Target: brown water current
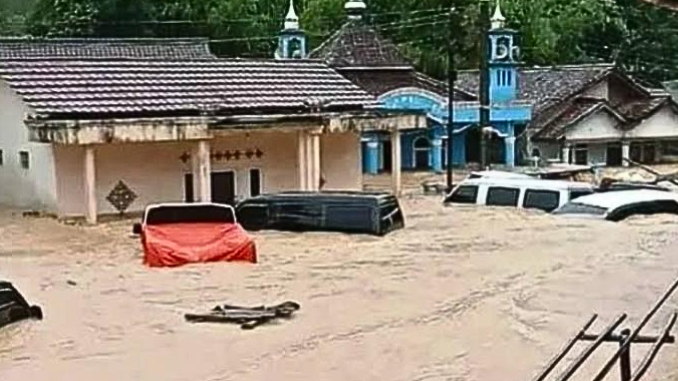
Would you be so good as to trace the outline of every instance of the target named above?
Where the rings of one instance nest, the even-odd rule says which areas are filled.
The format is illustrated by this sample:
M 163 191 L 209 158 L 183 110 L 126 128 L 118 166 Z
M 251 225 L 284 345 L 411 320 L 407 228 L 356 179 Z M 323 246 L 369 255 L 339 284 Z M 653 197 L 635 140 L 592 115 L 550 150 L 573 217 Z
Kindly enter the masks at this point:
M 620 223 L 557 218 L 536 212 L 472 207 L 443 208 L 439 198 L 418 196 L 404 199 L 408 227 L 384 237 L 322 233 L 256 232 L 260 263 L 255 265 L 227 263 L 193 265 L 175 269 L 150 269 L 142 266 L 139 240 L 130 236 L 131 221 L 112 222 L 95 227 L 68 226 L 49 219 L 25 218 L 0 211 L 0 277 L 12 281 L 31 302 L 42 305 L 46 319 L 19 323 L 0 331 L 0 381 L 48 380 L 145 381 L 307 380 L 414 381 L 460 380 L 479 381 L 525 381 L 530 379 L 594 312 L 602 315 L 591 331 L 598 331 L 620 312 L 629 313 L 629 323 L 637 323 L 669 284 L 678 276 L 678 218 L 669 216 L 636 218 Z M 294 319 L 244 331 L 233 325 L 185 323 L 183 313 L 207 310 L 220 303 L 253 304 L 272 303 L 286 300 L 296 300 L 303 306 Z M 678 345 L 666 345 L 644 380 L 678 380 Z M 584 380 L 598 369 L 616 346 L 608 343 L 573 379 Z M 676 294 L 642 333 L 657 333 L 678 303 Z M 637 364 L 649 347 L 633 347 L 632 361 Z

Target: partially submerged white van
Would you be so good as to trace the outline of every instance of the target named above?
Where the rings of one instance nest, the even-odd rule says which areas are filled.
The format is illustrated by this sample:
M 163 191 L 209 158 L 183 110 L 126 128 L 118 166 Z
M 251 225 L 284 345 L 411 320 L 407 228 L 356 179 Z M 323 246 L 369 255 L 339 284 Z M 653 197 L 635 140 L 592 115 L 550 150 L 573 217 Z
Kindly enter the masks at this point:
M 505 178 L 487 177 L 485 178 L 470 178 L 463 181 L 446 196 L 444 202 L 448 204 L 452 203 L 497 206 L 508 206 L 522 208 L 532 208 L 550 212 L 562 206 L 576 198 L 594 193 L 594 186 L 588 183 L 553 180 L 527 179 L 521 178 Z

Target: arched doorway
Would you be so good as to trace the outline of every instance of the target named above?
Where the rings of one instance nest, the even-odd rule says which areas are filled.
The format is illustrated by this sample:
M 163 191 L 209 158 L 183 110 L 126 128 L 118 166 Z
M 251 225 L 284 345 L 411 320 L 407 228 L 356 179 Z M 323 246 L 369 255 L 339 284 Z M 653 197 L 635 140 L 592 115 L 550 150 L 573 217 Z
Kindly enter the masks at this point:
M 431 144 L 430 140 L 426 137 L 418 137 L 413 141 L 414 157 L 414 163 L 415 169 L 428 169 L 430 166 L 430 158 Z
M 480 138 L 481 136 L 479 128 L 475 127 L 467 130 L 465 138 L 466 152 L 465 159 L 466 163 L 480 163 Z

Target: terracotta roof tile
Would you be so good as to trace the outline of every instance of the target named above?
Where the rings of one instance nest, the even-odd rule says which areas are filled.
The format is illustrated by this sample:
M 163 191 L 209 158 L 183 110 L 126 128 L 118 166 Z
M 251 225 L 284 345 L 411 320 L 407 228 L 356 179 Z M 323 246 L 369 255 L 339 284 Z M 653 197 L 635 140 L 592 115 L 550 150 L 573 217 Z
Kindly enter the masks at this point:
M 133 58 L 138 59 L 189 59 L 214 58 L 209 49 L 209 40 L 204 38 L 148 39 L 140 38 L 132 39 L 100 38 L 64 39 L 37 39 L 15 38 L 0 38 L 0 59 L 6 60 L 21 59 L 72 59 L 76 58 L 101 59 Z
M 117 60 L 113 61 L 93 60 L 4 61 L 0 63 L 0 76 L 41 118 L 92 117 L 110 116 L 123 117 L 156 116 L 167 114 L 187 116 L 210 112 L 228 115 L 247 113 L 282 112 L 297 113 L 308 112 L 309 104 L 317 100 L 323 103 L 326 110 L 339 109 L 359 109 L 377 104 L 375 98 L 324 64 L 314 61 L 300 61 L 220 59 L 202 60 Z
M 448 87 L 446 82 L 439 81 L 413 70 L 387 70 L 383 69 L 375 70 L 360 70 L 340 69 L 339 72 L 354 83 L 375 96 L 379 96 L 393 90 L 401 88 L 410 87 L 418 88 L 429 91 L 446 98 L 448 95 Z M 457 90 L 454 95 L 454 99 L 460 101 L 464 101 L 475 100 L 474 96 L 463 91 Z
M 345 24 L 332 36 L 317 48 L 310 53 L 310 58 L 321 59 L 331 66 L 336 68 L 359 67 L 411 67 L 411 64 L 402 55 L 395 44 L 388 40 L 383 38 L 371 27 L 359 21 L 350 21 Z
M 533 101 L 538 109 L 555 102 L 581 89 L 585 86 L 602 78 L 613 69 L 613 65 L 571 65 L 543 68 L 519 68 L 519 78 L 518 99 Z M 473 94 L 478 94 L 478 83 L 479 79 L 477 70 L 460 72 L 456 86 Z

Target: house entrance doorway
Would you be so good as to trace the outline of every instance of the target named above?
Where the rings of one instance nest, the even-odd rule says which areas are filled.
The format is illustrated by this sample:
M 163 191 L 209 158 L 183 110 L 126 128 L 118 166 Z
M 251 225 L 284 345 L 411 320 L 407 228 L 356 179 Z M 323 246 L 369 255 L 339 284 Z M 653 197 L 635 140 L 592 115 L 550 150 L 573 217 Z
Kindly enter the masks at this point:
M 211 196 L 212 202 L 231 205 L 235 204 L 236 189 L 235 186 L 235 173 L 232 171 L 226 171 L 222 172 L 211 172 Z

